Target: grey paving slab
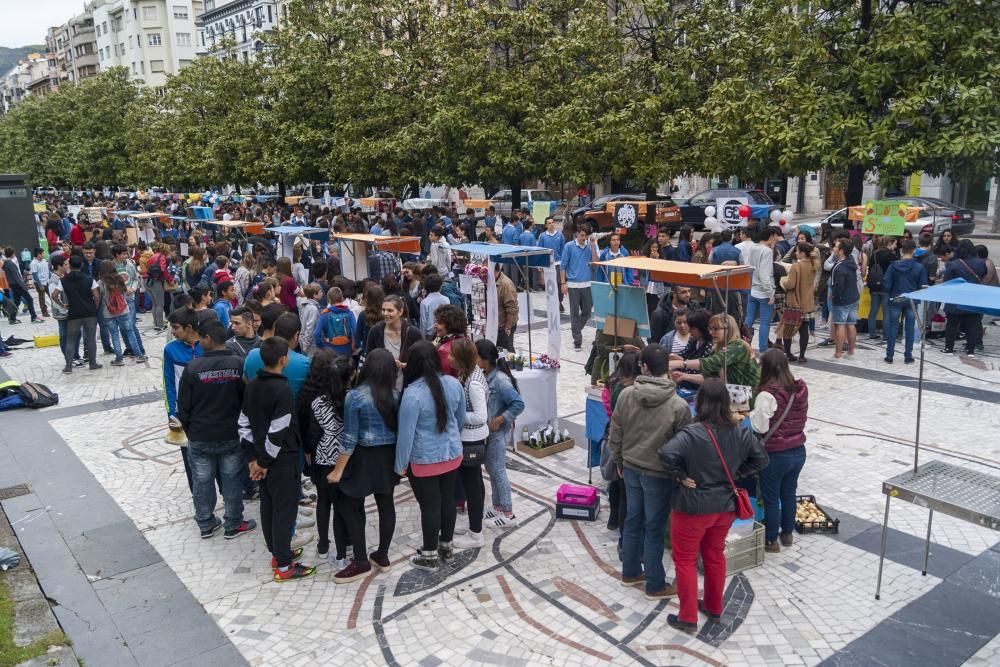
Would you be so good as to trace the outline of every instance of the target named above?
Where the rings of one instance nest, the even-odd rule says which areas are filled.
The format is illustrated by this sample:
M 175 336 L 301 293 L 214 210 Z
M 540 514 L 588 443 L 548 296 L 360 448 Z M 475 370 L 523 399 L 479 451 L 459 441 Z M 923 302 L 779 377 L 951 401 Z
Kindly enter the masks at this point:
M 918 632 L 912 632 L 903 625 L 883 623 L 848 645 L 844 650 L 848 655 L 858 658 L 858 662 L 832 662 L 828 659 L 819 664 L 823 666 L 852 664 L 865 665 L 905 665 L 909 667 L 956 667 L 962 664 L 968 656 L 964 656 L 950 650 L 936 640 Z
M 211 618 L 202 610 L 200 614 L 195 613 L 190 609 L 174 609 L 174 613 L 166 613 L 145 619 L 148 623 L 138 619 L 134 625 L 122 618 L 130 627 L 123 627 L 123 633 L 130 649 L 139 663 L 145 667 L 156 667 L 172 665 L 181 661 L 203 656 L 204 654 L 230 644 L 229 639 L 215 627 L 213 632 L 205 633 L 206 628 L 215 625 Z M 212 664 L 204 660 L 199 664 L 207 665 Z
M 144 539 L 131 521 L 125 519 L 88 531 L 66 540 L 85 574 L 91 577 L 106 578 L 129 572 L 162 561 L 161 557 Z
M 895 628 L 899 631 L 912 633 L 933 641 L 966 658 L 970 657 L 1000 632 L 1000 610 L 995 599 L 986 594 L 975 591 L 963 586 L 956 586 L 949 579 L 923 595 L 919 600 L 907 605 L 891 616 L 884 622 L 890 629 Z
M 890 529 L 887 541 L 885 554 L 887 559 L 919 570 L 923 568 L 925 545 L 924 540 L 911 535 Z M 941 578 L 947 577 L 971 560 L 973 556 L 932 542 L 931 553 L 928 563 L 928 573 Z M 877 554 L 880 550 L 882 529 L 877 525 L 844 541 L 850 545 Z
M 169 607 L 174 601 L 175 594 L 185 591 L 184 586 L 162 560 L 153 564 L 126 572 L 120 575 L 108 577 L 93 583 L 93 588 L 100 598 L 108 612 L 114 616 L 125 614 L 132 615 L 133 619 L 153 607 Z
M 196 655 L 182 658 L 176 662 L 169 663 L 170 667 L 246 667 L 247 661 L 232 644 L 228 643 Z
M 959 569 L 948 578 L 948 582 L 972 591 L 990 596 L 997 607 L 995 616 L 1000 617 L 1000 605 L 997 601 L 1000 596 L 1000 553 L 995 548 L 985 552 Z
M 809 368 L 887 384 L 916 389 L 917 385 L 917 378 L 885 372 L 862 366 L 850 365 L 810 358 Z M 1000 392 L 991 391 L 950 383 L 934 381 L 925 379 L 922 391 L 942 394 L 992 403 L 1000 403 Z

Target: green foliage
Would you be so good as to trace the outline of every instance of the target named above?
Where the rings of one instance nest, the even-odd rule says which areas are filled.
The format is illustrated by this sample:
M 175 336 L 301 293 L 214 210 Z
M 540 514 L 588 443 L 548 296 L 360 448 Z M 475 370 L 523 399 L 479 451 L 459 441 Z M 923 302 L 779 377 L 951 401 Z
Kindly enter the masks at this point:
M 171 78 L 162 90 L 138 92 L 121 69 L 42 98 L 29 98 L 0 121 L 0 169 L 31 172 L 35 183 L 163 185 L 174 187 L 329 180 L 361 187 L 431 182 L 515 187 L 529 180 L 588 182 L 608 177 L 642 183 L 648 188 L 683 173 L 732 174 L 754 179 L 781 172 L 792 174 L 825 167 L 840 171 L 876 170 L 885 179 L 913 171 L 974 177 L 1000 173 L 1000 0 L 905 1 L 843 0 L 693 0 L 471 0 L 453 5 L 405 0 L 290 0 L 288 17 L 270 37 L 258 63 L 203 58 Z

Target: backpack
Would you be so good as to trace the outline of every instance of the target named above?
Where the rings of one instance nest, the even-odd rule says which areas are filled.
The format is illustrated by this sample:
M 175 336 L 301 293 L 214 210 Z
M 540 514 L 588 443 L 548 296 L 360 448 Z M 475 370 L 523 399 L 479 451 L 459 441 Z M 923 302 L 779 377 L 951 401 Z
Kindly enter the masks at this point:
M 149 282 L 163 282 L 165 279 L 163 268 L 161 264 L 163 256 L 158 253 L 151 257 L 147 264 L 147 277 Z
M 452 280 L 448 280 L 443 282 L 440 293 L 448 299 L 451 305 L 454 305 L 464 309 L 465 305 L 464 296 L 461 292 L 457 281 Z
M 58 395 L 43 384 L 30 382 L 26 382 L 19 385 L 18 389 L 26 407 L 37 409 L 54 406 L 59 403 Z
M 228 281 L 233 282 L 233 277 L 229 269 L 218 269 L 213 276 L 213 281 L 217 287 L 221 282 Z
M 871 290 L 875 290 L 881 287 L 883 281 L 884 273 L 882 266 L 875 258 L 875 253 L 873 252 L 869 258 L 868 267 L 868 271 L 865 285 Z
M 108 289 L 107 294 L 107 309 L 110 315 L 114 316 L 118 316 L 128 311 L 128 306 L 123 293 L 120 291 Z
M 328 317 L 324 318 L 323 325 L 322 336 L 324 341 L 333 346 L 339 347 L 351 345 L 352 340 L 352 335 L 350 318 L 351 314 L 349 310 L 336 310 L 331 308 L 327 308 Z
M 0 411 L 2 411 L 25 407 L 25 402 L 19 391 L 19 385 L 16 381 L 11 380 L 0 383 Z

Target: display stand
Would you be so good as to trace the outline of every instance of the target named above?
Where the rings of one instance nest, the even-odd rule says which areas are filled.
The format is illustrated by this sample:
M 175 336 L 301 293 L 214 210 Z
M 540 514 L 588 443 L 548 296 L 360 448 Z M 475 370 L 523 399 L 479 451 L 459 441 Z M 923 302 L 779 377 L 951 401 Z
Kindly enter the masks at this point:
M 265 232 L 274 234 L 277 238 L 278 242 L 277 252 L 278 256 L 287 257 L 290 259 L 293 257 L 294 237 L 298 236 L 306 236 L 328 234 L 330 230 L 326 228 L 318 228 L 299 226 L 280 226 L 282 227 L 264 228 Z
M 929 509 L 922 576 L 927 574 L 933 517 L 935 511 L 1000 532 L 1000 477 L 939 461 L 919 465 L 921 415 L 926 338 L 922 334 L 921 339 L 913 470 L 885 480 L 881 489 L 886 498 L 875 597 L 879 601 L 888 531 L 890 501 L 894 498 Z M 1000 316 L 1000 287 L 972 284 L 960 279 L 951 281 L 906 294 L 899 298 L 922 302 L 925 319 L 927 302 L 956 305 L 967 311 Z
M 420 239 L 416 237 L 402 236 L 387 236 L 364 234 L 334 233 L 330 238 L 339 241 L 341 273 L 344 277 L 357 281 L 369 277 L 369 262 L 371 250 L 375 247 L 379 250 L 394 253 L 401 268 L 402 262 L 399 256 L 402 253 L 420 255 Z

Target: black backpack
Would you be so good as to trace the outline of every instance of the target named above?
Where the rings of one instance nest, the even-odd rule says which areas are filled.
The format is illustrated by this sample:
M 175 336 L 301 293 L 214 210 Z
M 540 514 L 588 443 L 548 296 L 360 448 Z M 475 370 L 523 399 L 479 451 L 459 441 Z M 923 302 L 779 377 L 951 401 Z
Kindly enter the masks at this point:
M 882 266 L 876 259 L 874 251 L 869 258 L 868 265 L 868 269 L 866 281 L 866 285 L 871 290 L 875 290 L 881 287 L 883 281 L 884 273 Z
M 26 382 L 19 385 L 18 389 L 24 401 L 25 406 L 30 408 L 37 409 L 49 407 L 59 404 L 58 394 L 52 391 L 46 386 L 40 383 Z

